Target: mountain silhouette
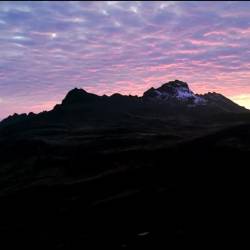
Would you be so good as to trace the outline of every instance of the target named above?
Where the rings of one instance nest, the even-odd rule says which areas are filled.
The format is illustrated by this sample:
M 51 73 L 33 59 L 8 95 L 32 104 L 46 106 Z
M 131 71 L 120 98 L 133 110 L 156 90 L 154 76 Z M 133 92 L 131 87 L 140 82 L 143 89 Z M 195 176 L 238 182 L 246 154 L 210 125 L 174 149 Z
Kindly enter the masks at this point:
M 28 114 L 15 114 L 4 119 L 0 124 L 0 128 L 16 123 L 26 121 L 53 122 L 77 123 L 95 119 L 108 120 L 117 119 L 126 116 L 157 116 L 163 117 L 169 115 L 176 115 L 176 117 L 183 115 L 190 117 L 197 118 L 201 116 L 206 117 L 217 114 L 246 113 L 250 111 L 240 106 L 224 96 L 215 92 L 202 95 L 194 94 L 190 89 L 187 83 L 177 80 L 163 84 L 160 88 L 151 88 L 144 92 L 143 96 L 128 96 L 117 93 L 110 96 L 99 96 L 81 89 L 75 88 L 69 91 L 61 103 L 56 105 L 51 111 L 41 113 L 36 115 L 32 113 Z

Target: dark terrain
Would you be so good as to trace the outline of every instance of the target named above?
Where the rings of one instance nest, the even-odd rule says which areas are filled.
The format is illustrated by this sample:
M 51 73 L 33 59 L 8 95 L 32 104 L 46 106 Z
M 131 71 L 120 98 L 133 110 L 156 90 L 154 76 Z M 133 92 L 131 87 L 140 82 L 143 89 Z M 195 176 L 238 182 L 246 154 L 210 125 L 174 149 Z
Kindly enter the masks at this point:
M 14 115 L 7 118 L 0 123 L 0 202 L 0 230 L 2 249 L 15 249 L 23 247 L 27 249 L 145 249 L 177 249 L 189 246 L 202 249 L 219 239 L 223 247 L 224 240 L 233 240 L 231 235 L 241 214 L 235 219 L 233 205 L 237 204 L 243 207 L 248 183 L 246 175 L 250 149 L 250 112 L 217 93 L 197 95 L 192 92 L 186 83 L 177 80 L 163 85 L 159 88 L 146 91 L 142 97 L 115 94 L 109 97 L 91 94 L 81 89 L 71 90 L 62 102 L 49 112 Z

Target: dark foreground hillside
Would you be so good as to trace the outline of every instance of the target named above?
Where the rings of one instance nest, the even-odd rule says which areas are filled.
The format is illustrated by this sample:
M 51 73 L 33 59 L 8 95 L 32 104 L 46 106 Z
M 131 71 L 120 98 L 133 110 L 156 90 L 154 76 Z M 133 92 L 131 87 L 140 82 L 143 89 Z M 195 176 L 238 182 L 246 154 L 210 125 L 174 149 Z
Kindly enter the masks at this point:
M 241 244 L 236 235 L 245 236 L 239 223 L 246 220 L 244 211 L 247 203 L 248 177 L 248 166 L 250 147 L 250 117 L 248 112 L 223 112 L 213 112 L 215 105 L 206 113 L 203 106 L 198 111 L 175 104 L 174 111 L 170 108 L 163 109 L 164 105 L 150 102 L 143 104 L 129 100 L 131 110 L 130 114 L 117 111 L 125 109 L 128 103 L 118 97 L 120 106 L 106 112 L 107 117 L 100 114 L 100 105 L 91 111 L 84 105 L 86 113 L 78 113 L 81 109 L 78 104 L 57 107 L 51 112 L 35 115 L 11 117 L 0 125 L 0 239 L 1 249 L 95 249 L 182 249 L 190 246 L 196 249 L 218 246 L 223 247 L 233 243 Z M 220 97 L 220 110 L 225 100 Z M 231 106 L 236 110 L 235 104 L 227 103 Z M 83 98 L 81 94 L 74 101 Z M 150 96 L 155 91 L 151 89 Z
M 201 136 L 197 139 L 184 140 L 179 134 L 130 131 L 124 129 L 101 131 L 92 134 L 88 131 L 75 131 L 64 136 L 58 135 L 41 138 L 22 139 L 13 141 L 1 141 L 1 214 L 1 245 L 5 242 L 10 247 L 24 246 L 30 248 L 43 249 L 50 247 L 57 249 L 77 249 L 81 246 L 85 249 L 93 249 L 97 247 L 139 249 L 148 248 L 177 248 L 187 245 L 190 240 L 196 242 L 209 237 L 211 241 L 222 237 L 223 233 L 233 222 L 231 204 L 241 198 L 237 192 L 246 188 L 246 166 L 249 156 L 250 125 L 236 125 L 229 129 L 223 129 L 208 135 Z

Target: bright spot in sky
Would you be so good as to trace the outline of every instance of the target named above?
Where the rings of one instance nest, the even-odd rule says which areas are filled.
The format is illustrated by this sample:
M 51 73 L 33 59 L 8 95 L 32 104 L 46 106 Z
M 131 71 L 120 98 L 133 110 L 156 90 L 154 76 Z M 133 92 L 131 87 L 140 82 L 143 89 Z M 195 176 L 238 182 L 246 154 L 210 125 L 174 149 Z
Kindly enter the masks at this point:
M 56 33 L 52 33 L 51 36 L 52 39 L 57 37 L 57 34 Z
M 106 10 L 102 10 L 102 14 L 107 16 L 108 14 Z
M 160 9 L 164 9 L 166 6 L 163 2 L 160 6 Z
M 138 11 L 137 7 L 133 6 L 131 6 L 130 9 L 132 12 L 137 13 L 138 13 Z

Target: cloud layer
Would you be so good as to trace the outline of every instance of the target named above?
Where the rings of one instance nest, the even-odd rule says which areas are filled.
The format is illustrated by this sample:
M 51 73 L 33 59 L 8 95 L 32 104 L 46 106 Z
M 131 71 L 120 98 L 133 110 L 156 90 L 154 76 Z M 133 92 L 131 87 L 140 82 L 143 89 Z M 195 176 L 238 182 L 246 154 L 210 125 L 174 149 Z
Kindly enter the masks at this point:
M 178 79 L 188 82 L 193 90 L 198 93 L 213 91 L 219 92 L 238 101 L 244 99 L 244 105 L 250 107 L 250 14 L 250 2 L 173 2 L 156 1 L 148 2 L 133 1 L 127 2 L 109 2 L 51 2 L 47 1 L 37 2 L 0 2 L 0 119 L 15 112 L 19 113 L 32 111 L 37 112 L 49 109 L 59 102 L 72 87 L 80 87 L 100 95 L 118 92 L 126 94 L 140 95 L 148 88 L 152 86 L 156 87 L 169 80 Z

